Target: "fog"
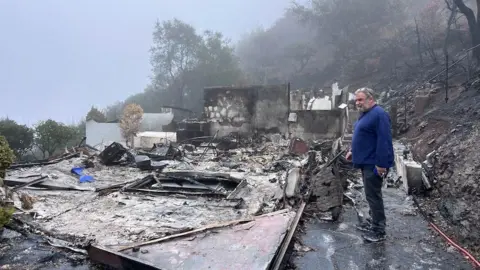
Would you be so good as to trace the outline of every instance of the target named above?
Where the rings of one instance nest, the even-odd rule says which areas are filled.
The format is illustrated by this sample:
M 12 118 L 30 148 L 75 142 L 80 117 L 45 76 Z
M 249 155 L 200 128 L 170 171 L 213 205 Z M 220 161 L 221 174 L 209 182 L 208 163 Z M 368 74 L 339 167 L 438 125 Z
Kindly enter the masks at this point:
M 30 126 L 49 118 L 72 126 L 82 122 L 92 107 L 98 108 L 107 120 L 118 120 L 126 104 L 137 103 L 147 113 L 158 113 L 164 105 L 176 106 L 201 113 L 204 87 L 218 85 L 275 84 L 290 82 L 293 87 L 316 91 L 337 81 L 344 85 L 362 82 L 369 83 L 388 77 L 404 81 L 427 65 L 441 65 L 446 55 L 453 55 L 478 43 L 480 34 L 469 31 L 467 19 L 468 10 L 477 11 L 473 1 L 454 0 L 356 1 L 341 2 L 329 0 L 197 1 L 143 1 L 134 3 L 130 1 L 46 1 L 1 1 L 0 6 L 0 28 L 5 42 L 0 43 L 0 81 L 5 102 L 0 108 L 0 116 Z M 480 59 L 480 49 L 474 49 L 474 57 Z
M 82 120 L 92 105 L 102 108 L 136 93 L 142 92 L 150 81 L 151 70 L 149 49 L 152 45 L 152 33 L 155 22 L 177 18 L 194 26 L 199 32 L 208 29 L 219 31 L 234 41 L 238 40 L 245 33 L 261 26 L 268 27 L 277 19 L 290 4 L 290 0 L 228 1 L 209 0 L 201 1 L 187 0 L 171 1 L 161 0 L 129 1 L 125 0 L 83 1 L 62 1 L 58 0 L 24 1 L 6 0 L 0 2 L 0 31 L 2 35 L 0 46 L 0 83 L 3 103 L 0 107 L 0 117 L 7 117 L 23 124 L 32 125 L 38 121 L 50 118 L 70 124 Z

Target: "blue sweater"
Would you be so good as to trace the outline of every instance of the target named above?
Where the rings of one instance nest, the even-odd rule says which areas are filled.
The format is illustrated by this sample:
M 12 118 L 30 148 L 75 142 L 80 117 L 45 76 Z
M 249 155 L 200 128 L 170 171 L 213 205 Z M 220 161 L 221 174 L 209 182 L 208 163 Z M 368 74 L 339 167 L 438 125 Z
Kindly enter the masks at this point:
M 352 161 L 355 167 L 362 167 L 366 165 L 375 165 L 384 168 L 389 168 L 393 166 L 394 160 L 392 140 L 390 116 L 379 106 L 375 105 L 368 111 L 361 114 L 358 120 L 354 125 L 354 131 L 352 141 Z

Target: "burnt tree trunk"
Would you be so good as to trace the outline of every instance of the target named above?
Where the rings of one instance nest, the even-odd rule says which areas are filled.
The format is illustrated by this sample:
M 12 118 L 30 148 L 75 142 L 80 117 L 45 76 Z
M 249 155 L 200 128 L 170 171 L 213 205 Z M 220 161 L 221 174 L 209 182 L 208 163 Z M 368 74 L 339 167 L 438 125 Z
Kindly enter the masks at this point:
M 423 68 L 424 64 L 422 52 L 422 46 L 421 37 L 417 21 L 416 17 L 415 19 L 415 29 L 417 40 L 417 51 L 419 56 L 420 64 Z
M 450 41 L 451 25 L 452 25 L 457 13 L 457 10 L 455 6 L 454 6 L 450 8 L 450 12 L 451 11 L 447 24 L 447 25 L 444 43 L 443 50 L 445 57 L 449 56 L 448 55 L 448 46 Z
M 480 44 L 480 12 L 479 14 L 480 8 L 480 0 L 476 0 L 477 6 L 477 17 L 472 9 L 466 6 L 463 0 L 454 0 L 455 5 L 459 8 L 460 12 L 464 14 L 467 20 L 469 28 L 470 36 L 471 36 L 472 48 Z M 473 53 L 474 57 L 477 61 L 477 66 L 480 61 L 480 46 L 473 49 Z

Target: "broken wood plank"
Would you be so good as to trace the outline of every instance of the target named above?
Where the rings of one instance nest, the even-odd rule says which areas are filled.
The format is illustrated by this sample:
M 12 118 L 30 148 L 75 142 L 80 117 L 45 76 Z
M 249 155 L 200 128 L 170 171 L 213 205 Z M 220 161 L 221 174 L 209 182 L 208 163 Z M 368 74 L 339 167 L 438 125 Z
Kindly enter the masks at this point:
M 301 217 L 302 217 L 306 204 L 306 203 L 307 202 L 303 201 L 299 208 L 286 236 L 279 252 L 276 257 L 274 261 L 274 264 L 272 268 L 273 270 L 277 270 L 279 269 L 287 251 L 294 234 L 296 230 Z
M 88 255 L 87 251 L 83 249 L 72 247 L 72 244 L 63 240 L 58 239 L 50 237 L 47 236 L 47 243 L 52 246 L 57 248 L 61 248 L 69 250 L 73 252 L 85 255 Z
M 66 156 L 53 160 L 45 162 L 30 163 L 26 163 L 12 164 L 9 168 L 9 169 L 26 168 L 38 166 L 42 166 L 54 164 L 58 163 L 61 161 L 75 157 L 77 157 L 81 154 L 77 152 L 76 153 L 70 154 Z
M 96 188 L 95 192 L 100 192 L 110 190 L 120 189 L 121 188 L 138 180 L 131 180 L 133 181 L 122 182 L 124 183 L 114 184 L 112 185 L 99 188 Z
M 186 178 L 182 178 L 185 180 L 196 185 L 203 187 L 211 191 L 212 192 L 217 193 L 221 193 L 216 190 L 216 189 L 209 186 L 205 184 L 199 182 L 191 178 L 187 177 L 184 177 Z
M 168 182 L 161 182 L 159 186 L 157 187 L 153 187 L 150 189 L 159 190 L 172 190 L 187 191 L 206 192 L 210 192 L 211 190 L 200 185 L 196 185 L 188 182 L 184 183 Z
M 29 175 L 22 175 L 16 177 L 23 179 L 26 178 L 41 177 L 42 177 L 42 174 L 31 174 Z
M 149 175 L 143 178 L 139 179 L 138 179 L 129 184 L 128 184 L 122 189 L 125 190 L 142 187 L 147 184 L 155 181 L 155 177 L 153 175 Z
M 172 171 L 164 172 L 163 174 L 169 177 L 178 178 L 188 177 L 193 178 L 191 177 L 198 179 L 215 179 L 221 181 L 228 181 L 236 183 L 240 183 L 243 179 L 241 179 L 234 177 L 230 174 L 229 173 L 209 172 L 204 171 L 186 170 L 174 170 L 176 171 Z
M 85 188 L 78 186 L 73 186 L 59 185 L 48 179 L 44 179 L 44 181 L 40 183 L 29 185 L 29 187 L 32 187 L 39 188 L 38 190 L 44 189 L 51 190 L 65 190 L 86 191 L 96 191 L 92 188 Z M 6 186 L 10 186 L 12 187 L 24 185 L 30 182 L 31 181 L 27 181 L 20 179 L 4 179 L 4 183 Z
M 240 192 L 243 188 L 247 186 L 247 184 L 248 184 L 246 179 L 243 179 L 238 185 L 227 197 L 227 199 L 234 199 Z
M 43 176 L 39 178 L 38 178 L 21 185 L 16 186 L 11 190 L 14 192 L 25 187 L 31 186 L 37 184 L 44 182 L 48 177 L 47 176 Z
M 206 231 L 212 229 L 225 227 L 244 223 L 254 221 L 254 218 L 248 218 L 244 219 L 237 220 L 221 223 L 217 223 L 193 230 L 182 233 L 171 235 L 161 238 L 152 240 L 138 244 L 123 247 L 117 250 L 120 251 L 118 252 L 133 248 L 149 245 L 158 243 L 180 237 L 187 236 Z
M 226 197 L 226 195 L 221 193 L 205 192 L 192 192 L 176 190 L 163 190 L 145 189 L 131 188 L 127 188 L 129 189 L 124 189 L 124 191 L 129 192 L 138 192 L 154 194 L 163 195 L 170 195 L 177 194 L 191 196 L 207 196 Z

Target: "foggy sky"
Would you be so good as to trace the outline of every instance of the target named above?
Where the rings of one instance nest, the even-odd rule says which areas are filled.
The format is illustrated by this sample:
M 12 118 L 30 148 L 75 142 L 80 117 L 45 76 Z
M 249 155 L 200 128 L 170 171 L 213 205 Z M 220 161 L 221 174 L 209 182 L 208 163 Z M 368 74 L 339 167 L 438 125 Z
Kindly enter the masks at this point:
M 144 0 L 136 1 L 124 0 L 0 0 L 0 87 L 1 95 L 0 118 L 7 116 L 23 124 L 31 125 L 40 120 L 52 119 L 70 124 L 77 122 L 84 117 L 92 105 L 102 108 L 138 92 L 142 92 L 146 85 L 150 74 L 149 49 L 152 44 L 152 31 L 156 20 L 167 20 L 176 17 L 195 26 L 200 31 L 208 29 L 219 31 L 233 40 L 237 40 L 246 32 L 260 26 L 269 27 L 290 4 L 291 0 Z

